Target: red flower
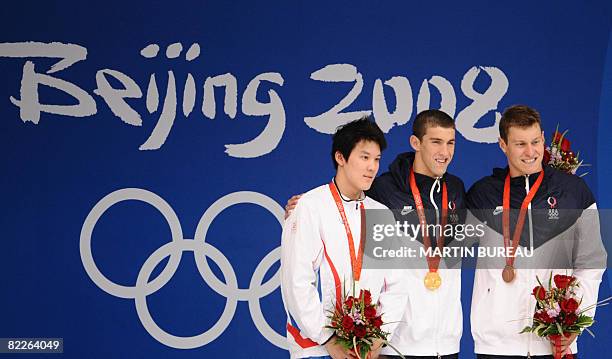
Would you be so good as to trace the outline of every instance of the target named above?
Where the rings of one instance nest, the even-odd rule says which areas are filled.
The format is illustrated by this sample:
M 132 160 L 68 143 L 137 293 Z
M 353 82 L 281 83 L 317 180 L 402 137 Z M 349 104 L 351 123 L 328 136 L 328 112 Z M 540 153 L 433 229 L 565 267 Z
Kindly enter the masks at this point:
M 380 328 L 382 326 L 383 322 L 380 316 L 379 316 L 372 319 L 372 325 L 376 327 L 376 328 Z
M 544 287 L 540 286 L 537 286 L 533 288 L 532 295 L 534 295 L 535 298 L 540 300 L 544 300 L 546 296 L 546 291 Z
M 578 317 L 575 313 L 571 313 L 567 315 L 564 320 L 564 324 L 569 326 L 575 324 L 578 318 Z
M 549 163 L 551 158 L 550 152 L 547 150 L 544 151 L 543 160 L 543 164 L 545 165 Z
M 576 278 L 572 276 L 560 275 L 558 274 L 554 276 L 554 280 L 556 287 L 560 289 L 564 289 L 568 287 L 575 279 Z
M 355 299 L 354 297 L 350 296 L 345 300 L 344 304 L 348 307 L 347 308 L 350 310 L 353 306 Z
M 570 151 L 570 141 L 566 139 L 568 138 L 563 138 L 562 142 L 560 147 L 563 152 L 567 152 Z
M 554 320 L 544 311 L 540 311 L 542 312 L 537 312 L 533 315 L 535 319 L 545 323 L 552 323 Z
M 574 299 L 573 298 L 569 298 L 562 301 L 561 300 L 560 306 L 563 311 L 567 313 L 573 313 L 578 309 L 579 305 L 579 303 Z
M 349 332 L 353 329 L 354 325 L 353 319 L 347 315 L 345 315 L 342 320 L 342 327 L 343 327 L 345 331 Z
M 355 327 L 354 333 L 356 337 L 361 338 L 365 337 L 366 333 L 367 333 L 365 327 L 361 325 L 359 325 Z
M 561 138 L 562 134 L 558 132 L 555 131 L 553 139 L 553 143 L 555 144 L 559 144 L 562 151 L 566 152 L 570 150 L 570 141 L 566 138 L 564 137 L 561 141 Z
M 364 299 L 363 300 L 366 306 L 371 304 L 371 294 L 369 290 L 361 290 L 359 296 L 360 299 Z
M 365 316 L 367 319 L 371 319 L 375 317 L 376 315 L 376 310 L 373 306 L 369 306 L 365 308 L 364 312 Z

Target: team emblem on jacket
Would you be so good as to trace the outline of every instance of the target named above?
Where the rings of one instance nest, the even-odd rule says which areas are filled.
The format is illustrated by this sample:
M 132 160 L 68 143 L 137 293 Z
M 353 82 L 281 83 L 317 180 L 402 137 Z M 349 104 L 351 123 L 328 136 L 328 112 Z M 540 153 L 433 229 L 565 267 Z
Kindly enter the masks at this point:
M 459 215 L 456 213 L 455 208 L 456 210 L 456 205 L 454 201 L 449 201 L 448 204 L 448 208 L 450 212 L 449 215 L 449 222 L 455 224 L 459 222 Z
M 548 219 L 551 220 L 557 220 L 559 217 L 559 213 L 557 207 L 556 209 L 557 203 L 557 201 L 555 197 L 551 196 L 549 196 L 547 202 L 548 203 L 550 207 L 548 211 Z

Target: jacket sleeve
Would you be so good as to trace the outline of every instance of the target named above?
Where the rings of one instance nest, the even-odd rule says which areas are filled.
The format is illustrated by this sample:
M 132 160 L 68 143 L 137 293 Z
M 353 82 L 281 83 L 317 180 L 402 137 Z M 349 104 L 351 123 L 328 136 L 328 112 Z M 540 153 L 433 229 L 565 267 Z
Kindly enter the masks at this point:
M 382 329 L 386 332 L 390 333 L 388 337 L 390 339 L 403 317 L 404 312 L 407 306 L 409 290 L 407 276 L 408 271 L 400 262 L 390 261 L 391 267 L 385 266 L 384 269 L 374 269 L 382 280 L 382 284 L 378 298 L 379 310 L 383 313 L 382 318 L 384 325 Z M 384 205 L 377 210 L 380 217 L 376 218 L 376 223 L 391 225 L 395 224 L 395 218 L 392 211 Z M 406 243 L 404 239 L 396 235 L 390 237 L 386 237 L 383 243 L 391 248 L 398 248 Z M 369 262 L 365 261 L 363 266 L 368 266 Z
M 598 302 L 598 293 L 603 274 L 607 264 L 607 254 L 601 238 L 599 218 L 596 204 L 594 203 L 583 211 L 577 221 L 574 241 L 573 262 L 574 269 L 573 274 L 580 283 L 579 294 L 582 298 L 582 302 L 581 307 L 588 307 Z M 595 316 L 595 308 L 585 313 L 590 316 Z
M 320 344 L 325 343 L 334 333 L 329 329 L 323 328 L 326 324 L 326 317 L 324 308 L 319 298 L 317 287 L 317 275 L 323 254 L 322 242 L 319 233 L 319 227 L 318 219 L 312 206 L 306 198 L 302 198 L 291 215 L 285 222 L 283 226 L 281 249 L 281 289 L 284 303 L 288 312 L 295 321 L 303 334 L 312 340 Z
M 384 325 L 383 330 L 390 333 L 388 338 L 392 338 L 394 332 L 402 318 L 407 305 L 409 288 L 405 269 L 392 269 L 390 270 L 386 270 L 388 274 L 385 278 L 383 287 L 379 297 L 379 304 L 383 314 L 382 318 Z
M 473 229 L 473 231 L 470 231 L 472 235 L 465 237 L 462 241 L 461 246 L 466 248 L 470 248 L 479 243 L 480 239 L 484 238 L 488 230 L 492 230 L 487 226 L 486 222 L 482 222 L 475 214 L 474 216 L 473 210 L 465 210 L 466 212 L 464 224 L 467 228 Z

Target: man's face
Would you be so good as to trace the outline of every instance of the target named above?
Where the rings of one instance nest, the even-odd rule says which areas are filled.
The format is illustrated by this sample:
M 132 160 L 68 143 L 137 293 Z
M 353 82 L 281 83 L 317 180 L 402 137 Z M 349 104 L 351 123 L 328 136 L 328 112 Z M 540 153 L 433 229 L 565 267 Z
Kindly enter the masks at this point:
M 353 190 L 364 191 L 370 188 L 379 168 L 379 163 L 381 155 L 380 147 L 376 142 L 363 140 L 355 145 L 349 156 L 348 160 L 345 160 L 343 156 L 337 151 L 336 158 L 338 165 L 344 172 L 345 176 Z
M 544 153 L 544 134 L 539 125 L 535 124 L 529 127 L 510 127 L 507 136 L 507 142 L 500 138 L 499 143 L 502 150 L 507 156 L 510 173 L 512 177 L 531 174 L 541 171 L 542 167 L 542 157 Z
M 414 166 L 416 172 L 432 177 L 439 177 L 443 176 L 454 155 L 455 141 L 455 129 L 436 126 L 426 128 L 425 134 L 420 141 L 414 134 L 409 140 L 416 153 Z

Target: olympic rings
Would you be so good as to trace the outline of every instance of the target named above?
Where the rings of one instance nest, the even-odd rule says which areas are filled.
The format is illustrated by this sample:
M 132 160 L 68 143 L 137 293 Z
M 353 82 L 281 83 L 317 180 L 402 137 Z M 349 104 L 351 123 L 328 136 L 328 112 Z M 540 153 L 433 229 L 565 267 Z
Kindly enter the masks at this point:
M 268 281 L 263 283 L 264 277 L 268 271 L 280 258 L 280 246 L 268 253 L 255 269 L 248 288 L 239 288 L 235 271 L 226 256 L 216 248 L 205 241 L 208 230 L 215 218 L 224 210 L 236 204 L 249 203 L 259 205 L 272 213 L 282 226 L 284 212 L 281 206 L 272 199 L 260 193 L 244 191 L 229 194 L 219 199 L 208 208 L 199 221 L 193 240 L 184 238 L 179 220 L 171 206 L 155 193 L 143 189 L 128 188 L 115 191 L 102 198 L 92 209 L 84 221 L 80 237 L 80 254 L 85 270 L 94 283 L 102 290 L 116 297 L 135 300 L 136 311 L 141 322 L 149 334 L 164 345 L 180 349 L 190 349 L 203 346 L 213 341 L 223 333 L 234 317 L 238 301 L 248 301 L 250 313 L 256 327 L 269 342 L 282 349 L 287 349 L 286 337 L 273 330 L 263 316 L 260 305 L 260 299 L 276 290 L 280 284 L 279 270 Z M 137 200 L 151 205 L 161 213 L 169 225 L 172 239 L 151 254 L 141 268 L 134 286 L 119 285 L 106 277 L 99 269 L 94 261 L 91 245 L 91 237 L 95 226 L 103 214 L 115 204 L 129 200 Z M 181 337 L 170 334 L 156 324 L 148 308 L 146 298 L 160 289 L 170 281 L 178 268 L 184 251 L 193 252 L 199 273 L 209 287 L 227 299 L 224 310 L 216 324 L 202 333 L 191 337 Z M 150 282 L 150 277 L 154 269 L 166 256 L 171 258 L 158 276 Z M 224 281 L 220 280 L 211 270 L 206 257 L 214 261 L 222 272 Z

